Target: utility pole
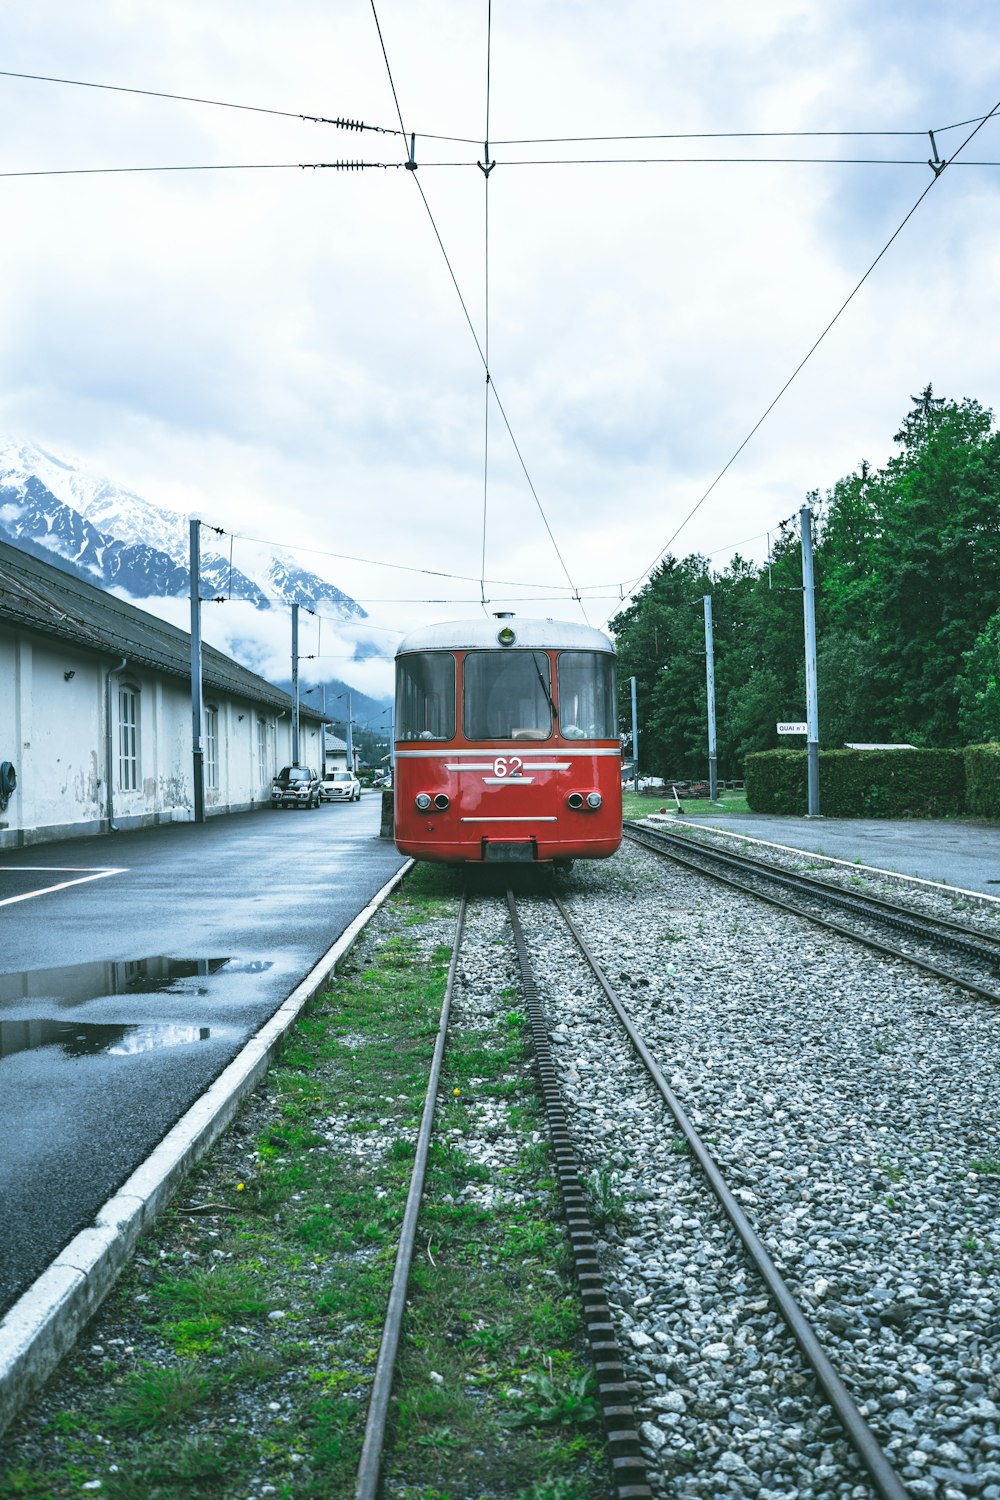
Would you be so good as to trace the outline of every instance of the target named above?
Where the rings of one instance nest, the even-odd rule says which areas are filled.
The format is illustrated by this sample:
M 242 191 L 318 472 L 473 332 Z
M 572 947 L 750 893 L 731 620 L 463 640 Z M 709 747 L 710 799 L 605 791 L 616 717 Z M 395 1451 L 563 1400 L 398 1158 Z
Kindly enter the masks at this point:
M 638 794 L 639 769 L 638 758 L 638 730 L 637 707 L 637 685 L 636 678 L 633 674 L 630 680 L 631 690 L 632 751 L 634 762 L 633 780 L 634 790 Z
M 204 788 L 203 694 L 202 681 L 202 646 L 200 600 L 200 517 L 192 514 L 189 521 L 189 544 L 191 683 L 193 780 L 193 816 L 196 823 L 205 823 Z
M 815 596 L 812 549 L 811 510 L 807 504 L 800 508 L 803 590 L 807 732 L 808 817 L 820 817 L 819 778 L 819 744 Z
M 717 755 L 713 625 L 712 620 L 712 599 L 710 595 L 703 596 L 705 639 L 708 727 L 709 783 L 709 801 L 715 803 L 717 799 Z
M 298 637 L 299 625 L 299 604 L 294 602 L 291 606 L 291 648 L 292 694 L 293 699 L 291 757 L 292 764 L 297 765 L 299 761 L 299 645 Z

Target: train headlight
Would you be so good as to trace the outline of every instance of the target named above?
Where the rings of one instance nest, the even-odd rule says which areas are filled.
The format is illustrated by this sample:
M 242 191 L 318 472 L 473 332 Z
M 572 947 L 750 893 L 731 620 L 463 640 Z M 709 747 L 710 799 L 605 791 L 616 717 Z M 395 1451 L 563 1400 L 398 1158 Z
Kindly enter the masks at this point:
M 600 793 L 596 791 L 592 791 L 587 796 L 586 801 L 589 808 L 596 810 L 600 808 L 602 804 L 602 797 Z
M 498 630 L 496 637 L 498 644 L 502 647 L 508 647 L 514 645 L 517 639 L 515 630 L 508 625 Z
M 450 807 L 450 799 L 446 794 L 442 793 L 436 795 L 433 800 L 435 809 L 442 812 L 446 810 Z
M 569 807 L 574 810 L 579 810 L 583 808 L 584 804 L 584 798 L 582 794 L 578 792 L 574 792 L 569 794 L 567 801 Z
M 418 810 L 422 812 L 429 810 L 432 804 L 432 797 L 428 794 L 423 792 L 418 794 L 415 799 L 415 804 Z

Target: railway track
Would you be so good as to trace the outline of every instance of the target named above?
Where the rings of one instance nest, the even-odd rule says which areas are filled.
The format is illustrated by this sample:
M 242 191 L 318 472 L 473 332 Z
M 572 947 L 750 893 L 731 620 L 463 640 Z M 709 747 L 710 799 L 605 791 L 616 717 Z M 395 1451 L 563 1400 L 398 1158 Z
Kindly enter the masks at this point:
M 917 912 L 887 899 L 860 892 L 849 892 L 803 873 L 786 871 L 752 856 L 714 849 L 667 831 L 626 823 L 624 832 L 627 839 L 744 894 L 749 894 L 889 957 L 898 958 L 936 978 L 957 984 L 984 999 L 1000 1003 L 1000 935 L 993 937 L 961 922 Z M 963 967 L 944 966 L 930 956 L 943 950 L 960 959 Z M 846 915 L 850 921 L 836 921 L 828 914 L 831 909 Z M 897 935 L 897 942 L 886 942 L 885 933 Z
M 603 1415 L 615 1496 L 620 1500 L 638 1500 L 663 1491 L 664 1476 L 656 1474 L 656 1454 L 651 1455 L 652 1473 L 647 1471 L 650 1423 L 645 1424 L 642 1437 L 633 1398 L 640 1388 L 628 1376 L 621 1345 L 622 1330 L 612 1312 L 617 1289 L 604 1287 L 595 1233 L 574 1140 L 588 1130 L 564 1096 L 549 1037 L 554 1018 L 546 1016 L 530 952 L 540 939 L 526 932 L 514 893 L 507 891 L 506 902 L 571 1247 L 578 1280 L 599 1405 Z M 818 1428 L 833 1417 L 854 1457 L 854 1466 L 843 1474 L 843 1484 L 854 1487 L 863 1473 L 868 1492 L 888 1500 L 904 1500 L 908 1493 L 829 1356 L 804 1307 L 794 1295 L 690 1117 L 564 902 L 555 896 L 534 901 L 533 925 L 547 926 L 556 913 L 626 1038 L 634 1061 L 657 1094 L 666 1128 L 679 1134 L 716 1201 L 773 1310 L 783 1322 L 789 1350 L 793 1343 L 814 1384 Z M 357 1500 L 376 1500 L 390 1402 L 392 1373 L 399 1344 L 410 1264 L 415 1243 L 423 1172 L 433 1126 L 435 1103 L 466 916 L 467 897 L 463 896 L 404 1222 L 384 1335 L 374 1382 L 356 1492 Z

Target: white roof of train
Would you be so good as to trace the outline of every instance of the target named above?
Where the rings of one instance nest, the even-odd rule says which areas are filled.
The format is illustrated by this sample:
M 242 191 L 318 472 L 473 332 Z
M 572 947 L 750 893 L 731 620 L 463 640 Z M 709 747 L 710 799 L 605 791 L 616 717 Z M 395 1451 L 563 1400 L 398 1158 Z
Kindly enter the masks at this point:
M 517 637 L 511 649 L 548 649 L 615 652 L 615 646 L 603 632 L 585 625 L 547 619 L 527 619 L 515 615 L 508 618 L 485 618 L 443 623 L 413 631 L 403 639 L 397 648 L 396 655 L 417 651 L 439 650 L 498 649 L 497 633 L 506 626 L 512 627 Z

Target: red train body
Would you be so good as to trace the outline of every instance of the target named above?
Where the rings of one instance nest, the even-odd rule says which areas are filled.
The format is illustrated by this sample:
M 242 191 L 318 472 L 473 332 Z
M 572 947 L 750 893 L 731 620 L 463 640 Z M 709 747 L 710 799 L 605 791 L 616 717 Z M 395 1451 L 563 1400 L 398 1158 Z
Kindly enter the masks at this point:
M 621 842 L 621 774 L 613 643 L 598 630 L 561 622 L 500 617 L 431 627 L 410 634 L 397 650 L 394 762 L 394 833 L 398 850 L 415 858 L 450 863 L 554 862 L 611 856 Z

